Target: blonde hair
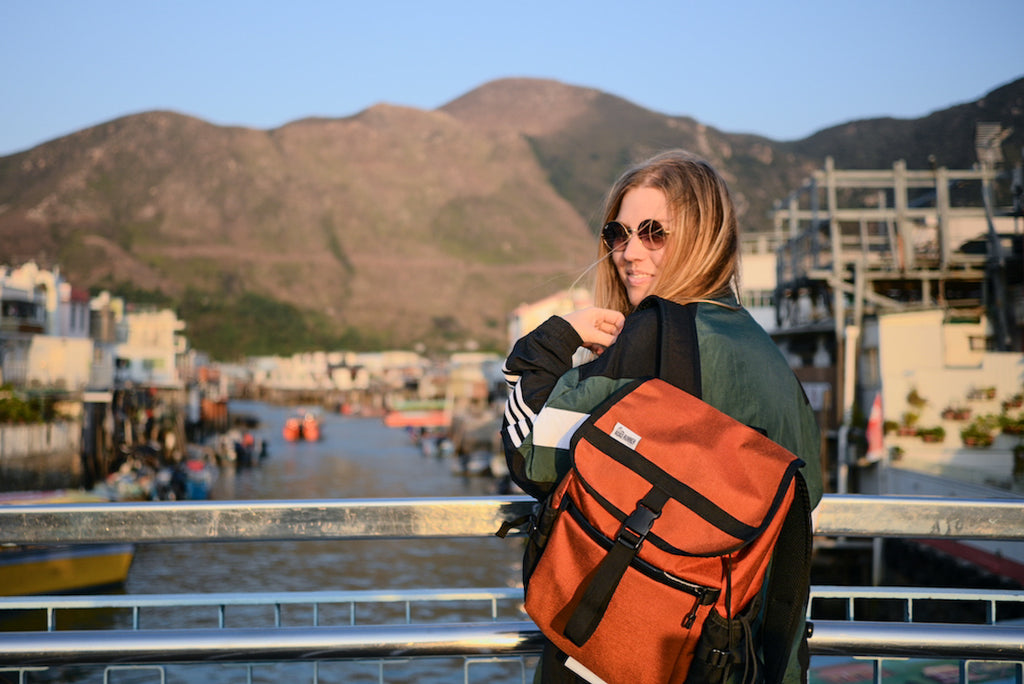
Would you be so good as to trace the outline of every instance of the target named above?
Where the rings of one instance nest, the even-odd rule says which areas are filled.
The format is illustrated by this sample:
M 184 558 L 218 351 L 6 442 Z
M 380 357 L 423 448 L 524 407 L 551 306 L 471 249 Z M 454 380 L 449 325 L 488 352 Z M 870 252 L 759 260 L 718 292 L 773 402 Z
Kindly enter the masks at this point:
M 656 188 L 665 195 L 669 222 L 664 255 L 650 293 L 683 304 L 695 301 L 705 301 L 731 293 L 739 295 L 739 233 L 732 200 L 724 179 L 704 160 L 682 150 L 672 150 L 657 155 L 627 170 L 610 189 L 604 205 L 603 224 L 617 217 L 625 194 L 634 188 L 647 187 Z M 606 245 L 600 240 L 599 259 L 595 281 L 595 304 L 628 313 L 633 309 Z

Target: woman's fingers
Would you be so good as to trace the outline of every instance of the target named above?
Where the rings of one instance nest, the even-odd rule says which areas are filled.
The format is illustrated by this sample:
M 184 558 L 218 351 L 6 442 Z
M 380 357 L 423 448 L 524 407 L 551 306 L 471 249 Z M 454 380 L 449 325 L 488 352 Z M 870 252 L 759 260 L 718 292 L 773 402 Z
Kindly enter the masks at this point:
M 624 316 L 619 312 L 612 310 L 595 307 L 584 308 L 563 316 L 573 327 L 582 339 L 584 346 L 598 353 L 598 347 L 602 350 L 614 342 L 624 322 Z

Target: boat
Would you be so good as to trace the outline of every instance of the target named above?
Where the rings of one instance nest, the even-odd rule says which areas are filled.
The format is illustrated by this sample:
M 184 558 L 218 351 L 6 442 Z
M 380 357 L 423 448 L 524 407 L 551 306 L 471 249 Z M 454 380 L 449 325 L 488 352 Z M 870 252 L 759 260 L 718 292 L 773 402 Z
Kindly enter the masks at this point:
M 282 432 L 284 439 L 290 442 L 298 441 L 301 439 L 302 423 L 301 419 L 296 417 L 290 417 L 286 419 Z
M 307 412 L 303 417 L 302 424 L 302 435 L 304 440 L 310 442 L 314 442 L 319 440 L 321 436 L 321 427 L 319 417 L 315 414 L 311 412 Z
M 287 418 L 282 431 L 283 436 L 286 441 L 293 442 L 301 441 L 314 442 L 319 441 L 322 435 L 320 418 L 316 411 L 308 410 L 303 410 L 294 415 Z
M 210 498 L 211 491 L 219 475 L 218 470 L 213 462 L 213 456 L 198 447 L 190 447 L 184 460 L 179 463 L 163 467 L 156 473 L 151 498 L 155 500 L 206 500 Z
M 384 422 L 387 427 L 434 429 L 446 429 L 450 427 L 452 422 L 452 412 L 448 409 L 446 400 L 437 400 L 435 401 L 425 401 L 405 402 L 386 412 Z
M 16 596 L 62 594 L 88 591 L 124 585 L 134 557 L 134 545 L 129 543 L 99 543 L 93 544 L 49 545 L 44 546 L 0 544 L 0 595 Z M 109 498 L 88 492 L 73 490 L 57 490 L 49 492 L 17 492 L 0 494 L 0 505 L 18 505 L 60 503 L 98 503 L 109 502 Z

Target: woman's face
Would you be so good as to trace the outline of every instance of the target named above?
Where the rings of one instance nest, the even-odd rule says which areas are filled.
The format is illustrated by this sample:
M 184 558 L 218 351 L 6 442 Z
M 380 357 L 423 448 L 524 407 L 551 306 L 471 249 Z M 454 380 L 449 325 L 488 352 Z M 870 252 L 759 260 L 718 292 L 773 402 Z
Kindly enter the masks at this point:
M 650 187 L 638 187 L 627 191 L 623 198 L 615 220 L 624 225 L 632 233 L 624 248 L 612 252 L 612 259 L 630 302 L 634 306 L 638 305 L 650 291 L 668 246 L 655 250 L 649 250 L 635 234 L 638 226 L 647 219 L 654 219 L 667 228 L 669 225 L 666 198 L 661 190 Z

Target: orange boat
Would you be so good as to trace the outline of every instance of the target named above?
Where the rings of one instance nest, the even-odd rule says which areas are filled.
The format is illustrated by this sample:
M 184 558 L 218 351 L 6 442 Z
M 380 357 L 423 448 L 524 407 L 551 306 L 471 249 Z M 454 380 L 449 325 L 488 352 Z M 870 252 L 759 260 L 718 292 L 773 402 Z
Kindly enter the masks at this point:
M 452 420 L 452 414 L 444 400 L 427 400 L 405 402 L 388 411 L 384 417 L 384 424 L 389 427 L 412 428 L 450 428 Z
M 449 412 L 442 409 L 428 409 L 424 410 L 397 410 L 389 412 L 385 415 L 384 422 L 387 427 L 442 428 L 448 428 L 451 423 L 451 417 Z
M 294 417 L 289 417 L 285 422 L 282 432 L 284 439 L 291 442 L 300 440 L 302 435 L 302 422 L 300 418 Z
M 304 440 L 311 442 L 320 440 L 321 432 L 319 419 L 314 413 L 308 413 L 303 417 L 302 426 L 302 435 Z
M 313 442 L 318 441 L 321 437 L 321 429 L 319 417 L 315 412 L 307 411 L 298 415 L 292 416 L 287 419 L 282 431 L 283 437 L 288 441 L 306 441 Z

